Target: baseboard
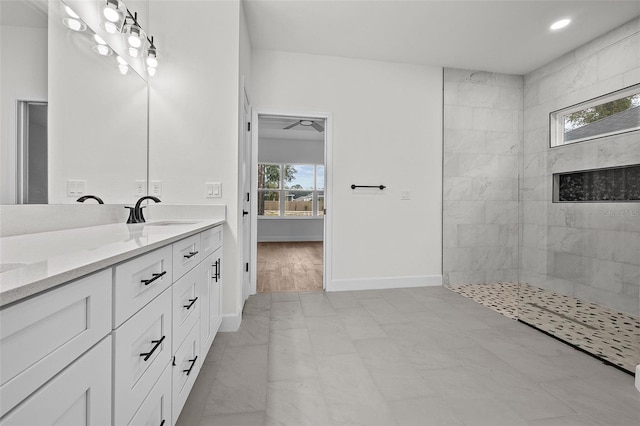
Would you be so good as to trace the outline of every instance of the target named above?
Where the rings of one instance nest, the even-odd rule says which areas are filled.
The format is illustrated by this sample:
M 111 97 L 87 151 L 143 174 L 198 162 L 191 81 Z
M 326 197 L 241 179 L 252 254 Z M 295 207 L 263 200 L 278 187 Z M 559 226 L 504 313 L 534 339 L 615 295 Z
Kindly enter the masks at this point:
M 223 314 L 222 321 L 219 330 L 221 332 L 236 332 L 239 328 L 242 320 L 242 316 L 241 311 L 240 313 L 228 314 Z
M 292 242 L 323 241 L 323 236 L 265 236 L 258 237 L 258 242 Z
M 373 278 L 351 279 L 337 280 L 327 281 L 326 286 L 326 291 L 347 291 L 366 290 L 387 289 L 402 288 L 417 287 L 438 286 L 442 286 L 442 275 L 426 275 L 424 276 L 411 276 L 391 277 Z

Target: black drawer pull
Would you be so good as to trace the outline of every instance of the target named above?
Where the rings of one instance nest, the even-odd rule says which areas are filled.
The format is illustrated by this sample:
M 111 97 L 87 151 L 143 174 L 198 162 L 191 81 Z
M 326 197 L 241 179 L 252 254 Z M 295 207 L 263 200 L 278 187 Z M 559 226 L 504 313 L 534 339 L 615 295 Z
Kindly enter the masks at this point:
M 153 278 L 146 280 L 141 280 L 141 284 L 142 283 L 146 286 L 165 275 L 166 273 L 166 271 L 164 271 L 160 273 L 154 273 L 152 274 Z
M 189 360 L 190 363 L 191 361 L 191 365 L 189 369 L 185 370 L 182 371 L 186 373 L 187 377 L 188 376 L 195 365 L 196 361 L 198 357 L 197 355 L 193 360 Z
M 188 255 L 184 255 L 184 258 L 190 259 L 191 258 L 200 252 L 198 251 L 192 251 L 194 252 L 189 252 L 189 254 Z
M 144 357 L 144 361 L 147 361 L 156 350 L 161 344 L 165 338 L 165 336 L 162 336 L 162 338 L 158 340 L 152 340 L 151 343 L 155 343 L 155 345 L 151 350 L 150 352 L 145 353 L 141 353 L 140 356 Z
M 184 305 L 182 306 L 188 310 L 193 306 L 196 301 L 197 301 L 198 297 L 193 298 L 195 299 L 188 299 L 189 303 L 190 302 L 188 305 Z

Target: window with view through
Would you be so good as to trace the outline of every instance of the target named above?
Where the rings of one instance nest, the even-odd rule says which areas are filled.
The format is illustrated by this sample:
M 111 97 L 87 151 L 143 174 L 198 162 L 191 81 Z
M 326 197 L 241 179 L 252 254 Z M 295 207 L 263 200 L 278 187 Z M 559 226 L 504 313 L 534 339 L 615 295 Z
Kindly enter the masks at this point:
M 640 130 L 640 85 L 636 85 L 554 112 L 550 113 L 550 125 L 551 147 L 560 146 Z
M 258 216 L 276 218 L 283 217 L 322 217 L 324 213 L 324 166 L 311 164 L 277 164 L 259 163 L 258 168 Z

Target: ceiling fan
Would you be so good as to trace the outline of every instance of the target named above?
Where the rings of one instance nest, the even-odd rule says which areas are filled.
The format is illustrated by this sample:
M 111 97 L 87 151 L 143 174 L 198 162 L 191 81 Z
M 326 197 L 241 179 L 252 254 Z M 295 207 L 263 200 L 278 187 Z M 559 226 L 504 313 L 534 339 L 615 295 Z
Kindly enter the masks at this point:
M 302 119 L 282 129 L 286 129 L 284 130 L 290 129 L 296 126 L 301 125 L 306 127 L 310 126 L 312 127 L 319 132 L 323 132 L 324 128 L 321 124 L 314 120 L 304 119 Z

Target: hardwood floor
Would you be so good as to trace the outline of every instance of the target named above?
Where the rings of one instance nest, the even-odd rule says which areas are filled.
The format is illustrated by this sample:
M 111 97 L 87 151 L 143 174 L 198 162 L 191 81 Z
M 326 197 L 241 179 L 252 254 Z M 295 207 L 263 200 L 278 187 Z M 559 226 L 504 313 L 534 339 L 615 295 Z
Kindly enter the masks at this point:
M 297 291 L 320 291 L 324 288 L 322 284 L 323 276 L 323 242 L 259 242 L 257 257 L 257 291 L 261 293 Z

